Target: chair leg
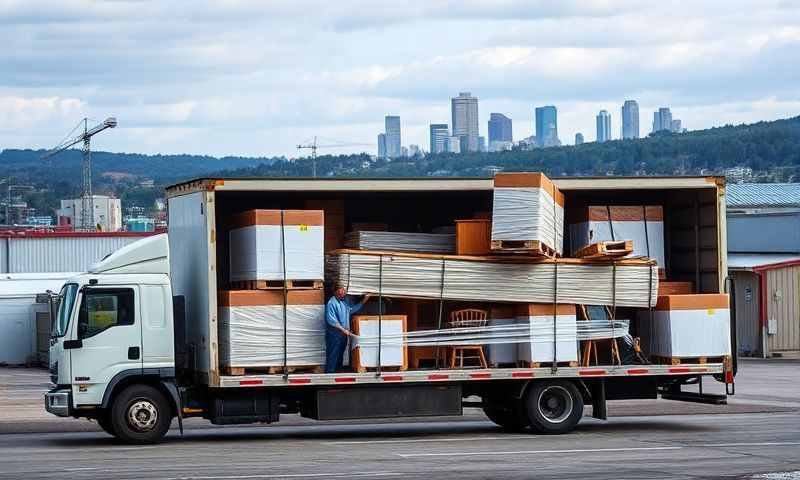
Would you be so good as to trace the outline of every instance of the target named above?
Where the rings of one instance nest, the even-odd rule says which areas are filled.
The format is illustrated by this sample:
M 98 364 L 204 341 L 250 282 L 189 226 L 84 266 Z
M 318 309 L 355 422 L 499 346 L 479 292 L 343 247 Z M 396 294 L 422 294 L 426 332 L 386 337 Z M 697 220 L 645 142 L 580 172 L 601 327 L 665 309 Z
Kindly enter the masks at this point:
M 450 352 L 450 367 L 451 369 L 455 369 L 456 355 L 456 349 L 457 348 L 453 347 Z
M 479 356 L 480 356 L 481 367 L 484 368 L 488 368 L 488 364 L 485 357 L 482 347 L 478 347 Z

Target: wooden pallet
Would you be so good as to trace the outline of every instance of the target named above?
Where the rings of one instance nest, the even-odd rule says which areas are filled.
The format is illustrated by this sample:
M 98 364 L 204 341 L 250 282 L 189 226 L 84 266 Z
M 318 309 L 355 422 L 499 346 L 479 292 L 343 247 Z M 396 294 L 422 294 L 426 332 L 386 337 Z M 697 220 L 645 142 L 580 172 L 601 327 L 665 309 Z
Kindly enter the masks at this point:
M 268 374 L 284 374 L 283 366 L 271 366 L 269 367 L 223 367 L 222 369 L 223 375 L 230 376 L 259 375 Z M 323 367 L 320 365 L 304 365 L 300 366 L 287 366 L 288 373 L 309 373 L 316 374 L 323 373 Z
M 381 372 L 399 372 L 407 370 L 407 366 L 381 366 Z M 360 373 L 373 372 L 378 369 L 375 367 L 367 367 L 359 366 L 355 368 L 356 373 Z
M 535 256 L 543 256 L 555 258 L 560 256 L 555 250 L 542 242 L 538 240 L 523 240 L 519 241 L 505 240 L 492 240 L 490 246 L 492 253 L 525 254 Z
M 537 362 L 523 361 L 519 361 L 517 365 L 521 368 L 544 368 L 553 366 L 553 362 Z M 556 366 L 561 367 L 570 367 L 574 368 L 579 366 L 579 361 L 565 361 L 563 362 L 556 362 Z
M 703 365 L 709 363 L 730 363 L 730 356 L 710 356 L 688 357 L 668 357 L 651 355 L 650 359 L 653 364 L 668 365 L 697 364 Z
M 629 240 L 624 240 L 620 241 L 605 241 L 590 244 L 578 250 L 575 255 L 577 258 L 598 259 L 610 259 L 627 256 L 633 252 L 633 241 Z
M 284 280 L 247 280 L 245 281 L 239 281 L 231 282 L 231 289 L 238 290 L 272 290 L 284 288 Z M 285 280 L 286 289 L 322 289 L 324 284 L 323 280 Z

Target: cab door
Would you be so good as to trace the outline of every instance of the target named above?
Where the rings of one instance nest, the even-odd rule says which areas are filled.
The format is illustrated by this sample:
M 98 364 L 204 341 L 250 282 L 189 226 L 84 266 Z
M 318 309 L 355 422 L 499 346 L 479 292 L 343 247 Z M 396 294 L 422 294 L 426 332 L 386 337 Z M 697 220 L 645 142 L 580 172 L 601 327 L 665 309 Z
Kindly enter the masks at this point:
M 97 405 L 101 403 L 106 387 L 116 374 L 126 371 L 139 374 L 142 368 L 142 323 L 140 317 L 140 294 L 138 286 L 92 286 L 81 289 L 78 319 L 73 329 L 72 342 L 65 342 L 64 348 L 71 348 L 71 368 L 73 399 L 75 405 Z

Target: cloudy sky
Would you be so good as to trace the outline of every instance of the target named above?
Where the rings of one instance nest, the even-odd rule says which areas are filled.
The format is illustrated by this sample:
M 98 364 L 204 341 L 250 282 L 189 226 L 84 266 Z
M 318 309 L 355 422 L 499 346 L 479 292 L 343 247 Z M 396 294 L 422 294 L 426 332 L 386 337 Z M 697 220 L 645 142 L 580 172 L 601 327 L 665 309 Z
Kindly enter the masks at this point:
M 642 134 L 649 132 L 653 109 L 666 105 L 690 129 L 800 115 L 800 0 L 647 1 L 629 0 L 570 1 L 462 0 L 382 1 L 378 0 L 288 1 L 0 0 L 0 148 L 47 148 L 59 142 L 83 116 L 99 120 L 115 115 L 120 128 L 95 137 L 94 148 L 112 151 L 266 156 L 298 154 L 295 145 L 317 135 L 331 141 L 368 144 L 325 152 L 373 151 L 386 114 L 401 115 L 403 145 L 419 144 L 428 150 L 428 123 L 450 123 L 449 98 L 468 90 L 480 99 L 481 134 L 485 136 L 490 112 L 501 112 L 513 118 L 515 140 L 532 135 L 534 105 L 557 105 L 559 136 L 564 143 L 572 143 L 576 132 L 595 139 L 594 117 L 601 108 L 611 111 L 614 136 L 619 136 L 620 106 L 625 99 L 639 100 Z

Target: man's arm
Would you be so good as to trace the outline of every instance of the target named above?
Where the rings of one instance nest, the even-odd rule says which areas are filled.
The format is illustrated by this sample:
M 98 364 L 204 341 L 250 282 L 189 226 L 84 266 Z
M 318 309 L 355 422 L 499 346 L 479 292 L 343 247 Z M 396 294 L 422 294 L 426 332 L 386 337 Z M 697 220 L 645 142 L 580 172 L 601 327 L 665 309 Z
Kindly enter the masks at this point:
M 357 304 L 352 304 L 351 302 L 351 313 L 356 313 L 362 309 L 364 305 L 368 302 L 372 295 L 370 294 L 365 294 L 361 301 Z

